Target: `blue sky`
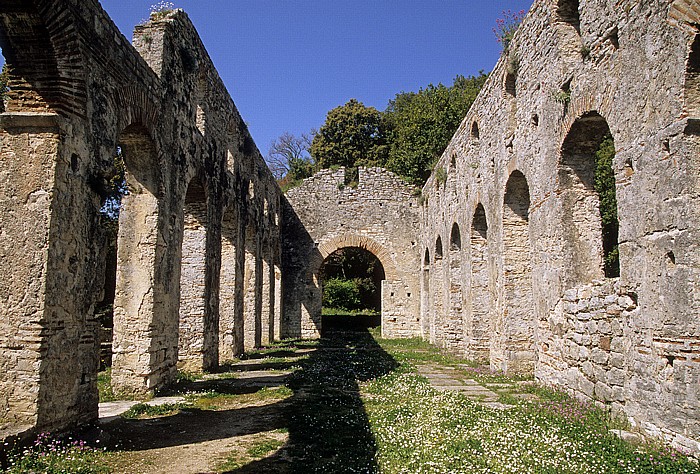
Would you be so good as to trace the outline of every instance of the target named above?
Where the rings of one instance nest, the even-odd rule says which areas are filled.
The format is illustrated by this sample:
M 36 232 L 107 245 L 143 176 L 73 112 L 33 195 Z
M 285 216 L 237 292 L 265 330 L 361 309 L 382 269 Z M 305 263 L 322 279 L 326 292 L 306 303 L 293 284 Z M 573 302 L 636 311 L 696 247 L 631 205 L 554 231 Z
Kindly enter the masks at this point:
M 402 91 L 415 91 L 432 83 L 451 84 L 454 76 L 477 74 L 479 70 L 490 71 L 498 59 L 500 48 L 492 30 L 502 10 L 528 10 L 533 0 L 173 0 L 174 5 L 185 10 L 193 21 L 211 57 L 262 153 L 266 155 L 271 141 L 286 131 L 297 135 L 322 125 L 329 110 L 353 98 L 384 111 L 389 100 Z M 148 17 L 149 9 L 158 0 L 100 0 L 101 4 L 127 38 L 131 39 L 134 25 Z

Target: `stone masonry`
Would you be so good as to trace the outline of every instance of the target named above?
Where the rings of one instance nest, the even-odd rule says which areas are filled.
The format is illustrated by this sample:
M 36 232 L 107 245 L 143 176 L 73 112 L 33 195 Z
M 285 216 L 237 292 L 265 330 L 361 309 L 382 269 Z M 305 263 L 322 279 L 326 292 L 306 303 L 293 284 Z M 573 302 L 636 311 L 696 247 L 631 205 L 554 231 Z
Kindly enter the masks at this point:
M 174 381 L 178 365 L 188 370 L 204 370 L 274 336 L 272 318 L 279 315 L 279 272 L 281 261 L 279 229 L 281 192 L 254 143 L 188 17 L 179 9 L 136 28 L 132 47 L 95 0 L 9 0 L 0 4 L 0 45 L 11 72 L 9 100 L 0 119 L 0 255 L 7 272 L 0 282 L 0 437 L 26 430 L 57 430 L 97 419 L 98 322 L 93 315 L 104 291 L 106 242 L 99 213 L 118 146 L 123 150 L 129 192 L 124 198 L 119 223 L 113 350 L 113 382 L 116 391 L 151 392 Z
M 386 278 L 381 285 L 382 334 L 394 337 L 417 335 L 419 326 L 419 280 L 414 272 L 420 262 L 417 239 L 418 205 L 410 187 L 393 174 L 380 168 L 359 168 L 359 181 L 356 186 L 346 185 L 345 168 L 334 170 L 323 170 L 305 180 L 302 185 L 289 191 L 283 204 L 283 259 L 284 312 L 282 321 L 283 335 L 290 337 L 317 337 L 321 329 L 321 305 L 322 283 L 318 277 L 324 259 L 337 250 L 346 247 L 358 247 L 368 250 L 382 263 Z
M 422 265 L 422 335 L 436 343 L 467 356 L 489 360 L 493 369 L 532 372 L 540 382 L 558 385 L 583 398 L 592 399 L 629 418 L 633 425 L 691 451 L 700 452 L 700 318 L 699 186 L 700 152 L 700 4 L 692 0 L 609 1 L 599 0 L 536 0 L 436 167 L 423 192 L 420 238 Z M 619 235 L 620 277 L 606 278 L 603 269 L 603 247 L 598 197 L 593 188 L 594 152 L 607 134 L 613 137 Z
M 542 383 L 556 385 L 627 418 L 637 427 L 685 449 L 700 453 L 700 248 L 700 6 L 696 0 L 536 0 L 418 197 L 394 175 L 378 168 L 360 169 L 357 186 L 346 184 L 345 170 L 323 170 L 283 197 L 187 15 L 178 9 L 136 27 L 132 45 L 122 36 L 96 0 L 4 0 L 0 5 L 0 46 L 11 70 L 9 99 L 0 120 L 0 255 L 7 272 L 0 279 L 0 437 L 39 430 L 62 430 L 97 419 L 98 322 L 94 310 L 105 294 L 107 246 L 100 210 L 118 147 L 124 158 L 128 188 L 119 216 L 113 350 L 113 383 L 118 391 L 149 393 L 172 382 L 178 369 L 202 371 L 276 338 L 318 336 L 321 328 L 321 267 L 326 257 L 340 248 L 361 247 L 374 254 L 382 264 L 382 332 L 389 337 L 423 336 L 441 347 L 473 359 L 489 360 L 492 369 L 532 373 Z M 602 263 L 611 243 L 603 238 L 599 196 L 595 190 L 595 152 L 608 135 L 614 141 L 620 275 L 607 274 Z

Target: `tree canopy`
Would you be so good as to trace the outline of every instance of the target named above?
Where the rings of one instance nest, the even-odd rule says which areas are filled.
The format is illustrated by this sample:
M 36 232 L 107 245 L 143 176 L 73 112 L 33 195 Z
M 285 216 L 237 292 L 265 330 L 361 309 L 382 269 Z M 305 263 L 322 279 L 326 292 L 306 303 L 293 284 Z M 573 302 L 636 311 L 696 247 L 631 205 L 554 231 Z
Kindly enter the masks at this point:
M 309 152 L 313 135 L 303 134 L 299 137 L 293 135 L 286 132 L 271 143 L 266 160 L 274 176 L 279 182 L 281 187 L 285 190 L 296 185 L 303 179 L 311 176 L 316 169 L 316 165 Z
M 351 169 L 361 166 L 379 166 L 388 168 L 409 183 L 419 187 L 423 185 L 485 83 L 487 76 L 482 71 L 476 76 L 457 76 L 450 87 L 442 84 L 428 86 L 416 92 L 400 92 L 390 101 L 386 110 L 381 112 L 354 99 L 328 112 L 325 122 L 317 132 L 312 132 L 313 139 L 306 135 L 299 138 L 285 133 L 271 145 L 268 162 L 285 190 L 319 169 L 340 166 Z
M 387 167 L 410 183 L 421 186 L 426 181 L 435 163 L 444 151 L 481 89 L 487 77 L 482 71 L 478 76 L 469 77 L 457 76 L 452 86 L 448 87 L 442 84 L 430 85 L 416 93 L 412 92 L 403 92 L 396 95 L 395 99 L 391 100 L 384 116 L 389 132 L 390 149 Z
M 384 166 L 388 153 L 386 134 L 381 112 L 372 107 L 368 107 L 355 99 L 352 99 L 344 105 L 337 107 L 328 112 L 325 122 L 313 139 L 310 151 L 312 156 L 321 168 L 328 168 L 332 166 L 344 166 L 350 168 L 360 166 Z

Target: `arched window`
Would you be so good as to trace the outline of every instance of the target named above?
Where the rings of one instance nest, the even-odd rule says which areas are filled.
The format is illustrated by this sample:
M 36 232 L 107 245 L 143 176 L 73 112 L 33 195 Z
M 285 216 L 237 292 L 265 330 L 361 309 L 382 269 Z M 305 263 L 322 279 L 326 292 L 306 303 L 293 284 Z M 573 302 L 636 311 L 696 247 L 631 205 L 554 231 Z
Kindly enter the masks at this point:
M 562 146 L 559 170 L 559 183 L 563 208 L 564 240 L 567 252 L 570 256 L 566 274 L 568 279 L 567 286 L 571 287 L 603 277 L 619 277 L 618 236 L 618 223 L 614 173 L 611 166 L 616 152 L 607 122 L 597 112 L 590 112 L 577 119 L 567 135 Z

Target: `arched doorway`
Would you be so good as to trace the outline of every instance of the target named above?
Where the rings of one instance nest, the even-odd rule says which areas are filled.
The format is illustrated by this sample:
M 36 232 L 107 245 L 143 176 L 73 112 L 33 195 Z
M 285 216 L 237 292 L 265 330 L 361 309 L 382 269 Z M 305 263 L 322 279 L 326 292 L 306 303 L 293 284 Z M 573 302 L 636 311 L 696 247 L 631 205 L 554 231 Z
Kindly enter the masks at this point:
M 372 252 L 360 247 L 343 247 L 333 252 L 325 258 L 319 272 L 322 291 L 322 333 L 338 329 L 361 329 L 369 327 L 376 327 L 381 325 L 382 296 L 382 282 L 386 277 L 384 268 L 380 260 Z

